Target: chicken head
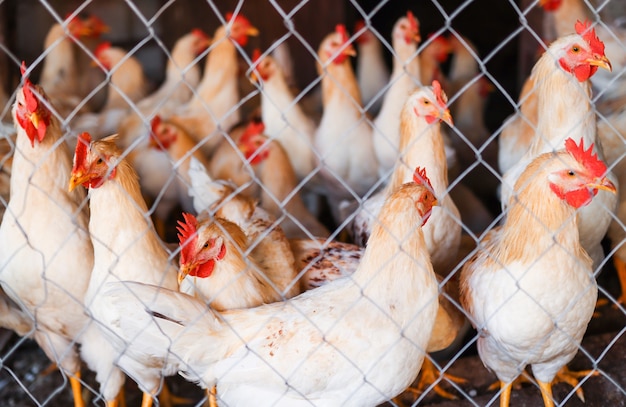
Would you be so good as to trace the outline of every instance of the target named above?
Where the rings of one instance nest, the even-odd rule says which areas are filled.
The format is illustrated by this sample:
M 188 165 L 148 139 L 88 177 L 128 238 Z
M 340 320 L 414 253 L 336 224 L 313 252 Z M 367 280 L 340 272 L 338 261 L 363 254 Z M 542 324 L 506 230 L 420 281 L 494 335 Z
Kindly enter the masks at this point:
M 337 64 L 341 64 L 350 56 L 356 56 L 356 52 L 354 47 L 349 41 L 350 39 L 344 24 L 338 24 L 334 32 L 330 34 L 324 39 L 320 45 L 320 51 L 318 52 L 322 63 L 326 63 L 329 60 Z
M 450 112 L 446 104 L 447 102 L 447 97 L 440 84 L 437 80 L 433 80 L 431 88 L 426 87 L 412 95 L 407 103 L 413 103 L 413 111 L 417 116 L 424 117 L 427 123 L 431 124 L 439 120 L 446 122 L 448 125 L 452 126 L 453 124 Z
M 23 86 L 17 93 L 16 101 L 13 108 L 14 122 L 25 131 L 33 147 L 36 140 L 41 143 L 44 138 L 51 119 L 51 114 L 46 105 L 40 99 L 47 99 L 42 88 L 33 84 L 27 76 L 25 62 L 22 62 L 21 69 L 23 80 Z M 35 93 L 39 94 L 36 97 Z
M 120 155 L 120 151 L 115 142 L 117 135 L 110 136 L 96 142 L 92 143 L 90 134 L 85 132 L 78 136 L 69 186 L 71 192 L 77 185 L 82 185 L 86 188 L 96 188 L 101 186 L 107 179 L 111 179 L 115 177 L 117 167 L 117 159 Z
M 556 50 L 556 54 L 554 55 L 562 69 L 576 77 L 578 81 L 582 82 L 587 80 L 594 75 L 599 67 L 611 71 L 612 69 L 610 62 L 604 53 L 604 44 L 596 35 L 595 31 L 591 26 L 589 22 L 583 22 L 578 21 L 575 26 L 575 30 L 578 35 L 568 42 L 562 47 Z
M 242 47 L 247 45 L 249 37 L 258 35 L 258 29 L 254 27 L 246 17 L 241 14 L 234 15 L 230 12 L 226 14 L 226 20 L 231 23 L 230 32 L 230 37 Z
M 246 236 L 238 226 L 231 222 L 221 218 L 208 219 L 199 224 L 194 215 L 183 213 L 184 222 L 179 220 L 177 228 L 179 243 L 181 250 L 178 280 L 180 284 L 187 275 L 202 278 L 208 278 L 213 274 L 216 264 L 225 258 L 228 252 L 236 253 L 246 246 Z
M 249 161 L 251 165 L 257 165 L 269 157 L 269 151 L 268 146 L 269 142 L 266 136 L 263 134 L 265 127 L 262 122 L 252 121 L 247 127 L 239 139 L 238 143 L 238 147 L 243 154 L 245 158 Z

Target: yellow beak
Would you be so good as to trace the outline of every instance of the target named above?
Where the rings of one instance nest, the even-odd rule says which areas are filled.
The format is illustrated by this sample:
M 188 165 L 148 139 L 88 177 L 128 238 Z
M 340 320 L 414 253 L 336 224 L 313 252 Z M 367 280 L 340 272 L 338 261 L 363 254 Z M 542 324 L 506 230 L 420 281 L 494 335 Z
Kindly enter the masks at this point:
M 178 284 L 180 285 L 182 282 L 191 271 L 196 268 L 196 264 L 187 264 L 185 265 L 181 265 L 178 274 Z
M 357 56 L 355 48 L 351 45 L 350 45 L 346 47 L 342 52 L 343 55 L 347 55 L 353 57 Z
M 607 177 L 605 177 L 598 183 L 594 183 L 586 185 L 590 188 L 608 191 L 614 194 L 617 192 L 616 187 Z
M 80 173 L 73 173 L 71 176 L 69 183 L 68 190 L 70 192 L 72 192 L 77 186 L 82 184 L 90 180 L 90 179 L 89 175 L 84 174 Z
M 453 127 L 453 122 L 451 114 L 449 110 L 450 109 L 446 109 L 442 112 L 441 112 L 439 117 L 442 121 L 446 123 L 451 127 Z
M 605 69 L 610 72 L 612 72 L 612 66 L 610 62 L 606 56 L 601 56 L 603 57 L 596 57 L 588 59 L 587 61 L 590 65 L 599 67 Z
M 30 115 L 30 120 L 32 123 L 35 129 L 39 129 L 40 118 L 39 114 L 38 114 L 35 112 Z
M 258 36 L 259 34 L 259 30 L 255 27 L 251 26 L 246 30 L 246 34 L 249 36 Z

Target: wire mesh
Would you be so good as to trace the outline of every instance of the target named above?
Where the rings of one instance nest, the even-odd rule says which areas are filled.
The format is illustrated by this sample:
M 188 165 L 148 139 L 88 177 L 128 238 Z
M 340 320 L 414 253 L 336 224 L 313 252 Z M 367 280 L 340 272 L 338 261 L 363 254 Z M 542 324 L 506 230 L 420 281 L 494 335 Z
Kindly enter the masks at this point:
M 626 32 L 622 26 L 625 6 L 616 0 L 508 1 L 473 0 L 406 2 L 353 0 L 345 1 L 76 1 L 29 0 L 0 2 L 2 142 L 0 166 L 0 206 L 5 214 L 0 234 L 0 399 L 5 406 L 56 406 L 73 404 L 72 379 L 78 378 L 86 405 L 106 405 L 124 387 L 128 405 L 139 404 L 144 391 L 157 399 L 164 387 L 200 406 L 217 383 L 217 405 L 399 405 L 475 406 L 496 405 L 504 394 L 492 383 L 519 375 L 531 382 L 513 390 L 511 404 L 541 405 L 540 381 L 553 366 L 582 371 L 575 381 L 553 385 L 555 405 L 585 405 L 624 405 L 626 390 L 623 293 L 625 220 L 621 203 L 626 121 L 622 90 L 626 76 Z M 504 151 L 513 120 L 537 139 L 547 140 L 544 113 L 531 103 L 554 78 L 548 75 L 524 87 L 534 65 L 556 39 L 574 31 L 576 19 L 591 21 L 613 68 L 593 70 L 588 93 L 584 80 L 570 82 L 577 95 L 563 105 L 585 108 L 561 136 L 577 135 L 584 126 L 598 127 L 591 140 L 610 171 L 616 194 L 600 191 L 589 205 L 565 214 L 561 225 L 549 224 L 548 190 L 537 193 L 535 177 L 523 176 L 507 206 L 499 201 L 506 170 L 527 160 L 524 147 Z M 538 248 L 517 259 L 507 248 L 492 250 L 497 230 L 522 212 L 527 222 L 511 233 L 515 247 L 534 244 Z M 25 138 L 22 109 L 35 102 L 51 114 L 46 131 L 59 133 L 49 145 L 36 124 L 32 141 Z M 498 272 L 496 282 L 482 284 L 480 274 L 467 275 L 473 263 Z M 405 111 L 418 115 L 427 97 L 437 109 L 417 126 Z M 518 334 L 519 345 L 495 339 L 503 325 Z M 399 186 L 408 180 L 426 184 L 414 167 L 427 168 L 428 188 Z M 43 88 L 32 102 L 25 93 L 26 77 Z M 569 161 L 560 155 L 536 168 L 537 173 Z M 587 324 L 597 292 L 606 303 Z M 422 208 L 431 192 L 441 204 L 430 212 Z M 592 220 L 588 233 L 573 234 L 582 218 Z M 552 349 L 562 352 L 543 364 L 538 356 Z M 80 178 L 76 171 L 97 172 L 94 179 Z M 551 58 L 555 73 L 564 64 Z M 75 195 L 66 192 L 71 177 Z

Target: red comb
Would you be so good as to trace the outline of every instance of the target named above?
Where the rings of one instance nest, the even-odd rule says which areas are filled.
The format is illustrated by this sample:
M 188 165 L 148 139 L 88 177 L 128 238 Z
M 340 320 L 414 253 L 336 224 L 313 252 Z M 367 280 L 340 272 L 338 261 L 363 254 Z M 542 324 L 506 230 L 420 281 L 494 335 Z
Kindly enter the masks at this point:
M 194 36 L 195 36 L 202 39 L 207 40 L 209 39 L 209 36 L 202 30 L 198 28 L 195 28 L 191 31 Z
M 162 122 L 160 115 L 155 115 L 151 122 L 151 129 L 155 136 L 158 132 L 158 130 Z
M 419 185 L 424 185 L 428 187 L 432 192 L 433 189 L 431 183 L 428 177 L 427 177 L 425 168 L 417 167 L 416 168 L 413 177 L 414 182 Z
M 597 155 L 592 152 L 594 146 L 593 142 L 587 150 L 584 149 L 584 142 L 581 138 L 580 145 L 577 145 L 575 141 L 571 138 L 565 140 L 565 147 L 567 151 L 571 155 L 580 163 L 591 172 L 594 176 L 599 177 L 603 176 L 607 170 L 605 163 L 599 159 Z
M 605 45 L 597 36 L 589 21 L 582 22 L 578 20 L 575 25 L 575 29 L 577 34 L 581 35 L 588 44 L 594 54 L 604 55 Z
M 247 143 L 251 136 L 261 134 L 265 131 L 265 126 L 263 122 L 254 120 L 249 123 L 244 132 L 241 136 L 239 140 L 239 144 Z
M 410 29 L 415 32 L 419 32 L 419 29 L 417 20 L 412 12 L 412 11 L 409 10 L 407 13 L 407 18 L 409 21 Z
M 245 26 L 251 26 L 250 22 L 246 17 L 241 14 L 237 14 L 236 16 L 231 12 L 227 12 L 225 16 L 226 20 L 230 23 L 234 16 L 234 22 L 232 23 L 237 22 Z
M 111 48 L 111 43 L 107 41 L 108 42 L 104 42 L 100 43 L 96 48 L 95 47 L 94 54 L 97 59 L 100 59 L 102 52 L 103 52 L 108 49 Z
M 33 85 L 29 78 L 25 75 L 26 73 L 26 65 L 24 60 L 22 63 L 20 69 L 22 75 L 23 81 L 23 92 L 26 104 L 27 110 L 31 113 L 36 111 L 40 102 L 38 100 L 32 91 L 32 87 Z
M 447 108 L 446 103 L 440 83 L 436 80 L 433 80 L 432 84 L 433 92 L 434 93 L 438 103 L 439 104 L 441 108 L 445 109 Z
M 257 63 L 261 58 L 262 54 L 259 48 L 255 48 L 253 51 L 252 57 L 252 61 L 253 63 Z
M 73 172 L 79 168 L 84 168 L 89 150 L 89 147 L 91 143 L 91 137 L 89 133 L 85 132 L 80 134 L 79 133 L 74 156 L 74 165 Z
M 191 214 L 187 213 L 183 213 L 184 222 L 178 221 L 178 227 L 177 225 L 179 244 L 181 247 L 180 264 L 183 265 L 188 263 L 191 259 L 192 253 L 198 237 L 197 232 L 197 219 Z
M 342 38 L 342 43 L 344 44 L 348 43 L 349 39 L 345 25 L 341 24 L 337 24 L 336 27 L 336 33 L 340 34 Z
M 357 32 L 364 28 L 365 26 L 365 21 L 361 19 L 356 21 L 354 27 L 354 31 Z

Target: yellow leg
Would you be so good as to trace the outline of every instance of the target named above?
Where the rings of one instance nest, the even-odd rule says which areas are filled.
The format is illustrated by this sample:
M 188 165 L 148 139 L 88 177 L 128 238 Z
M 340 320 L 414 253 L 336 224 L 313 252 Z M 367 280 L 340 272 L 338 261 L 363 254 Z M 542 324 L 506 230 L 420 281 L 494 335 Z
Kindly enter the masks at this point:
M 526 383 L 534 383 L 530 380 L 527 377 L 524 373 L 519 376 L 511 383 L 512 389 L 517 390 L 521 389 L 523 384 Z M 496 381 L 489 386 L 487 390 L 490 391 L 494 391 L 502 387 L 502 382 L 498 381 Z
M 614 256 L 614 265 L 620 282 L 621 292 L 620 296 L 618 298 L 618 302 L 621 304 L 626 304 L 626 262 Z
M 210 390 L 206 393 L 208 393 L 209 406 L 212 407 L 218 407 L 216 394 L 217 394 L 216 386 L 212 386 Z
M 119 403 L 119 395 L 118 398 L 115 399 L 111 401 L 106 402 L 106 407 L 118 407 Z
M 566 383 L 575 388 L 578 384 L 580 379 L 589 376 L 596 376 L 600 373 L 594 370 L 572 371 L 565 365 L 557 374 L 554 379 L 552 383 Z M 585 400 L 583 391 L 581 387 L 576 390 L 576 394 L 583 403 Z
M 152 395 L 149 393 L 145 393 L 144 391 L 142 399 L 141 407 L 152 407 L 153 402 Z
M 74 407 L 85 407 L 84 401 L 82 397 L 82 387 L 80 381 L 80 371 L 79 371 L 69 378 L 74 400 Z
M 442 373 L 435 367 L 430 358 L 426 357 L 424 360 L 420 373 L 420 378 L 416 386 L 407 388 L 406 391 L 419 395 L 427 388 L 433 384 L 436 383 L 433 389 L 438 396 L 452 400 L 457 399 L 457 397 L 445 390 L 439 385 L 441 376 L 457 384 L 463 384 L 467 382 L 466 379 L 448 374 Z
M 162 389 L 158 397 L 160 406 L 165 407 L 172 407 L 176 405 L 185 404 L 190 404 L 194 402 L 194 400 L 187 398 L 180 397 L 173 394 L 172 393 L 166 383 L 163 383 Z
M 545 407 L 554 407 L 554 403 L 552 393 L 551 383 L 547 383 L 539 381 L 537 381 L 541 392 Z
M 501 393 L 500 396 L 500 407 L 508 407 L 510 403 L 510 399 L 512 387 L 512 383 L 508 383 L 500 382 Z

